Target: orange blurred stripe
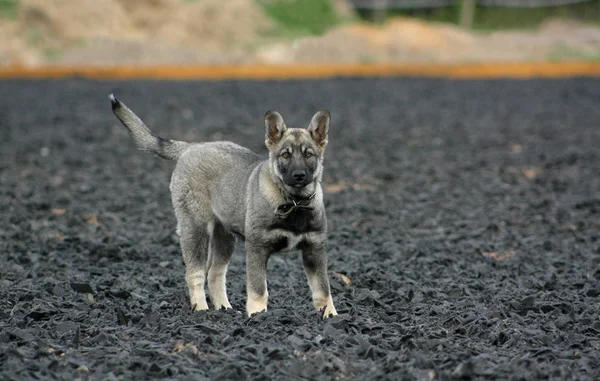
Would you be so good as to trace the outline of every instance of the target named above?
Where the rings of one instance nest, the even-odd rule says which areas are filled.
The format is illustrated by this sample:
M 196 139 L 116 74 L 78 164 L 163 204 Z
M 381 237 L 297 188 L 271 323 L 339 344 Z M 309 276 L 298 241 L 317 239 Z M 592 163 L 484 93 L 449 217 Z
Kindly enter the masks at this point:
M 0 78 L 54 78 L 81 77 L 95 79 L 169 79 L 180 80 L 203 79 L 290 79 L 338 77 L 361 77 L 410 76 L 464 78 L 520 78 L 543 77 L 549 78 L 583 76 L 600 76 L 600 62 L 565 62 L 563 63 L 507 63 L 442 65 L 432 64 L 351 64 L 303 65 L 235 65 L 213 66 L 80 66 L 0 67 Z

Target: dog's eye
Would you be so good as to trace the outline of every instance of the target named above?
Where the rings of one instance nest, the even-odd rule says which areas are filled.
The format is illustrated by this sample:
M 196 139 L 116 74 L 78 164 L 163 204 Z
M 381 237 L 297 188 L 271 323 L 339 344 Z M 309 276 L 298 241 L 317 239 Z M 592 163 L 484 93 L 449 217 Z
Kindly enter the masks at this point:
M 305 157 L 309 158 L 314 156 L 315 155 L 311 152 L 307 151 L 305 153 Z
M 286 151 L 287 152 L 282 153 L 281 156 L 282 157 L 285 159 L 289 159 L 291 156 L 291 154 L 290 153 Z

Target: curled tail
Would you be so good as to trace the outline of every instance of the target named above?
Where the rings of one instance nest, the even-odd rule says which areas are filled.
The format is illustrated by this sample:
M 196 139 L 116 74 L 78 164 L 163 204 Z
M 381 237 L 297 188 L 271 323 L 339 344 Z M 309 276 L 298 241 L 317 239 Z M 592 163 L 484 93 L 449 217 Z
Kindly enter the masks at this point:
M 109 96 L 113 112 L 128 130 L 138 149 L 151 152 L 165 159 L 172 160 L 177 160 L 188 146 L 188 142 L 176 141 L 164 139 L 156 135 L 144 124 L 142 120 L 138 117 L 124 104 L 111 94 Z

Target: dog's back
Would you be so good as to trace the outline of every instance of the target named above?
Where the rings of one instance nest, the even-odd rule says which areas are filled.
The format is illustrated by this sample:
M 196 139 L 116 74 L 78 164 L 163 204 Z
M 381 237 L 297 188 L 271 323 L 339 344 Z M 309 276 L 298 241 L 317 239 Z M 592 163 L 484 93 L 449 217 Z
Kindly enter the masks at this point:
M 200 221 L 211 221 L 215 218 L 230 231 L 243 235 L 246 209 L 245 200 L 247 184 L 251 174 L 262 161 L 260 156 L 248 149 L 230 142 L 191 143 L 186 150 L 180 156 L 173 173 L 170 187 L 173 204 L 177 213 L 185 213 Z
M 179 224 L 178 232 L 190 231 L 194 232 L 200 229 L 209 229 L 217 222 L 230 232 L 244 235 L 247 184 L 252 172 L 261 162 L 260 156 L 246 148 L 231 142 L 190 143 L 179 141 L 164 139 L 156 135 L 126 106 L 112 95 L 110 95 L 113 111 L 130 133 L 138 149 L 151 152 L 165 159 L 177 161 L 171 180 L 170 186 L 172 201 Z

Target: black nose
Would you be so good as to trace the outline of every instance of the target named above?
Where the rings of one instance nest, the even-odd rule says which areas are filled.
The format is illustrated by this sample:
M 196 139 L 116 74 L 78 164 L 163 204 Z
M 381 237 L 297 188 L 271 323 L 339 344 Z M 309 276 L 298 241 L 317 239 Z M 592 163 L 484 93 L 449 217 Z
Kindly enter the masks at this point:
M 299 182 L 304 180 L 306 176 L 306 175 L 305 171 L 299 170 L 292 172 L 292 177 L 293 177 L 295 181 Z

